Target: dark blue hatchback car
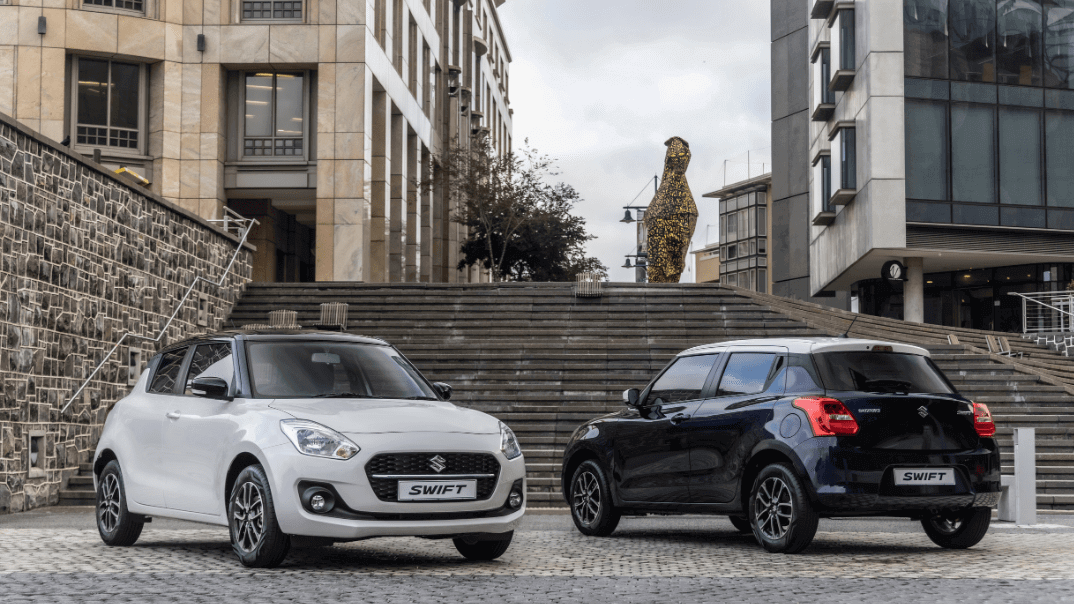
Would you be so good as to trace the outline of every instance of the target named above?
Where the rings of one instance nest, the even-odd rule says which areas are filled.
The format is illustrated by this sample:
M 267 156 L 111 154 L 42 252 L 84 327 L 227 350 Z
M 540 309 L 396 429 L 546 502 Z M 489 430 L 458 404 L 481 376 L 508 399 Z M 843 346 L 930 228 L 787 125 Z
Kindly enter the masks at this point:
M 645 389 L 624 391 L 626 409 L 585 423 L 576 430 L 566 448 L 561 474 L 562 488 L 577 528 L 586 535 L 605 536 L 613 532 L 622 515 L 657 512 L 725 514 L 740 531 L 750 532 L 768 552 L 798 553 L 812 542 L 820 517 L 897 516 L 920 519 L 927 535 L 939 546 L 962 549 L 977 544 L 985 535 L 1000 494 L 1000 462 L 993 420 L 987 407 L 962 397 L 921 348 L 904 344 L 841 338 L 736 341 L 697 347 L 680 353 Z

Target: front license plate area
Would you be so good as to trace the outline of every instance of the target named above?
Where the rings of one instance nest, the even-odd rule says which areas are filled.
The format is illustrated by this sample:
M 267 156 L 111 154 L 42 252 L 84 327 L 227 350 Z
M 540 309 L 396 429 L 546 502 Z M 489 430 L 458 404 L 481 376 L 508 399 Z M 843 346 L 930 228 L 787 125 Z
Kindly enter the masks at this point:
M 952 486 L 956 485 L 955 470 L 952 468 L 894 468 L 895 485 L 900 486 L 941 486 L 945 485 Z
M 398 501 L 432 501 L 455 500 L 473 500 L 477 498 L 477 480 L 439 481 L 402 481 L 398 482 Z

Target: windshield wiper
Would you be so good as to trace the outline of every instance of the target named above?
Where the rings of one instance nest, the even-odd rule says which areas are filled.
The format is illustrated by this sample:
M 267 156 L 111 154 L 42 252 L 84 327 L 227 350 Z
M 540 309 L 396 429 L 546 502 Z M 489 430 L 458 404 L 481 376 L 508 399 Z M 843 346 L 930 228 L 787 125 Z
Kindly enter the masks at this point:
M 355 393 L 351 392 L 345 392 L 343 393 L 328 393 L 313 395 L 313 398 L 372 398 L 371 396 L 364 394 Z
M 401 397 L 397 400 L 421 400 L 438 401 L 439 399 L 433 397 L 423 396 L 413 396 L 409 397 Z
M 890 379 L 878 379 L 876 380 L 865 380 L 862 384 L 862 388 L 868 391 L 873 391 L 869 388 L 877 388 L 881 391 L 887 391 L 895 393 L 908 393 L 913 386 L 912 382 Z

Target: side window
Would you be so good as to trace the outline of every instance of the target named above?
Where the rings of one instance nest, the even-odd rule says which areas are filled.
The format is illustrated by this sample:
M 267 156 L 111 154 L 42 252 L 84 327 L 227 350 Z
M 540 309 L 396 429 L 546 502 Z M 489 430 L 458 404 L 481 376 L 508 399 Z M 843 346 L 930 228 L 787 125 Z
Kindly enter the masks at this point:
M 658 398 L 662 399 L 666 403 L 671 403 L 699 399 L 709 374 L 719 356 L 714 354 L 685 357 L 678 359 L 654 384 L 646 400 L 646 404 L 650 404 Z
M 178 379 L 180 370 L 188 348 L 182 348 L 163 353 L 155 372 L 151 383 L 147 392 L 162 394 L 172 394 L 176 383 Z
M 820 380 L 810 357 L 801 355 L 792 355 L 789 360 L 785 394 L 809 394 L 823 392 L 825 388 L 819 387 Z
M 214 377 L 223 379 L 230 384 L 234 375 L 234 366 L 231 345 L 227 343 L 215 343 L 213 344 L 202 344 L 197 347 L 191 360 L 184 391 L 185 395 L 192 395 L 190 384 L 193 379 L 200 377 Z
M 764 392 L 772 371 L 774 363 L 778 356 L 771 353 L 732 353 L 721 378 L 717 396 L 758 394 Z

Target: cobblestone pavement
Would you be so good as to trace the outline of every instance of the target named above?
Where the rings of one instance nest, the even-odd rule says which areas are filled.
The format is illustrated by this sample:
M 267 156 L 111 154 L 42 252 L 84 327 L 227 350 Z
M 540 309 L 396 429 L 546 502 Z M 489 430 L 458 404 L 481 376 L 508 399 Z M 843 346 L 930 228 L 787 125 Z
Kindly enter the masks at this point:
M 0 519 L 0 599 L 4 602 L 305 602 L 543 602 L 607 600 L 614 603 L 748 601 L 783 602 L 1074 602 L 1074 529 L 1067 518 L 1047 530 L 994 529 L 978 547 L 962 551 L 941 550 L 905 521 L 851 523 L 847 531 L 827 522 L 805 554 L 788 556 L 766 554 L 747 536 L 738 535 L 724 519 L 672 518 L 626 519 L 612 538 L 586 538 L 571 529 L 568 516 L 529 517 L 505 556 L 492 563 L 471 563 L 458 556 L 450 541 L 390 538 L 293 551 L 280 568 L 266 571 L 242 569 L 230 550 L 225 529 L 178 522 L 153 522 L 134 548 L 106 548 L 93 529 L 65 527 L 70 518 L 60 516 L 30 523 Z

